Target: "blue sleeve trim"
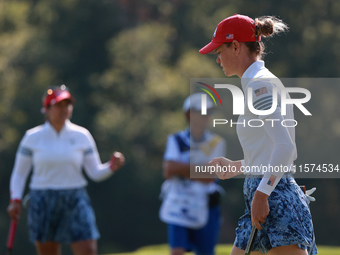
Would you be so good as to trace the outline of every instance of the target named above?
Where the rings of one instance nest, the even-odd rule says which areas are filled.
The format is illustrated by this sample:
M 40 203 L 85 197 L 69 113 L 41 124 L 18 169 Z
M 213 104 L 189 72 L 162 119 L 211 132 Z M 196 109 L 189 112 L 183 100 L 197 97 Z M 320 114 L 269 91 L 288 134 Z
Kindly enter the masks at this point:
M 268 96 L 264 97 L 258 100 L 253 103 L 254 108 L 257 109 L 257 107 L 258 107 L 264 103 L 271 102 L 272 102 L 272 96 Z
M 18 153 L 19 153 L 26 156 L 32 157 L 33 153 L 34 152 L 30 149 L 26 147 L 21 147 L 18 149 Z
M 84 151 L 84 155 L 92 154 L 94 152 L 93 148 L 90 148 Z
M 274 102 L 271 101 L 267 103 L 263 105 L 261 105 L 261 106 L 256 109 L 258 110 L 267 110 L 271 108 L 272 107 L 272 103 Z

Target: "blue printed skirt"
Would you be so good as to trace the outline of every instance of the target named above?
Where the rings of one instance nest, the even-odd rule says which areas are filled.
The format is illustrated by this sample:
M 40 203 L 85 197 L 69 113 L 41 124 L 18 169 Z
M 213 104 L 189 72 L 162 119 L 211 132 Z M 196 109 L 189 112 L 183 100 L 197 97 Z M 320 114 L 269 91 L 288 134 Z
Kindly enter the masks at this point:
M 71 243 L 84 240 L 92 240 L 97 239 L 100 237 L 96 224 L 94 212 L 92 208 L 90 200 L 85 188 L 78 189 L 56 190 L 30 190 L 30 201 L 28 207 L 28 225 L 30 240 L 33 242 L 39 241 L 41 242 L 52 241 L 60 243 Z
M 258 232 L 252 251 L 260 251 L 265 254 L 271 249 L 277 247 L 298 244 L 300 248 L 307 249 L 309 255 L 317 254 L 317 249 L 315 243 L 314 231 L 308 203 L 304 194 L 295 181 L 293 177 L 283 177 L 269 197 L 268 200 L 270 212 L 266 219 L 266 223 L 262 224 L 263 229 Z M 252 227 L 250 210 L 253 197 L 256 190 L 262 178 L 258 178 L 246 177 L 243 190 L 246 207 L 245 214 L 239 220 L 238 226 L 236 230 L 236 239 L 233 245 L 245 251 Z

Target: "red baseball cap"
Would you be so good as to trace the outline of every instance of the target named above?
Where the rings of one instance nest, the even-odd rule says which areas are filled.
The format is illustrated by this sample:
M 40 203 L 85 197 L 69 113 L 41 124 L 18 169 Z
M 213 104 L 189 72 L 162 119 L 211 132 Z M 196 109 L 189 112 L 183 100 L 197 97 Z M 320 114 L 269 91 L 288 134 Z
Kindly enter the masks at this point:
M 75 101 L 74 96 L 73 98 L 65 85 L 61 85 L 60 87 L 49 88 L 47 91 L 45 96 L 43 100 L 43 105 L 45 108 L 51 105 L 53 105 L 60 102 L 64 100 L 70 100 L 73 105 Z
M 250 42 L 261 41 L 261 37 L 259 36 L 256 38 L 254 31 L 255 31 L 255 23 L 253 19 L 247 16 L 243 15 L 236 14 L 223 20 L 218 24 L 216 28 L 211 42 L 198 51 L 202 54 L 206 54 L 211 52 L 221 45 L 226 42 L 231 42 L 234 40 L 241 42 Z

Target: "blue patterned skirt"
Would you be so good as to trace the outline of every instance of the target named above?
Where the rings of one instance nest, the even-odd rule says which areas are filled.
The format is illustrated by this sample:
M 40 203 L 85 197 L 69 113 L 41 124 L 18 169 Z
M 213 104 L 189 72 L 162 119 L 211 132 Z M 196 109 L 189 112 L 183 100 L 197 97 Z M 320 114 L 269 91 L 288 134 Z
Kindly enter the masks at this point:
M 317 249 L 315 243 L 314 231 L 308 203 L 305 195 L 295 181 L 293 177 L 283 177 L 269 197 L 268 200 L 270 212 L 266 219 L 266 221 L 262 226 L 263 228 L 258 233 L 253 246 L 253 251 L 260 251 L 265 254 L 272 248 L 289 245 L 298 244 L 300 248 L 307 249 L 310 255 L 317 254 Z M 245 251 L 252 227 L 250 210 L 253 197 L 260 182 L 261 178 L 246 177 L 243 190 L 246 207 L 245 214 L 239 220 L 238 226 L 236 230 L 236 239 L 233 245 Z
M 85 188 L 81 188 L 77 189 L 57 190 L 30 190 L 30 201 L 28 207 L 28 227 L 31 242 L 41 241 L 40 242 L 52 241 L 60 243 L 71 243 L 84 240 L 93 240 L 99 238 L 99 233 L 96 224 L 95 217 L 90 200 Z

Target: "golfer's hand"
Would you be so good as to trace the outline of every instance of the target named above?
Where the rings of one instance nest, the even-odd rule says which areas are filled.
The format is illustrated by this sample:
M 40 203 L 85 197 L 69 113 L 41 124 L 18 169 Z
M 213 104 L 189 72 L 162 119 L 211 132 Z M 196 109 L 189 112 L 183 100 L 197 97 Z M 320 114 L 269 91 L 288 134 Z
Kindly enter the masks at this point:
M 110 167 L 112 171 L 116 171 L 117 170 L 123 166 L 125 162 L 125 158 L 123 154 L 119 152 L 114 152 L 111 157 L 110 162 Z
M 213 158 L 209 163 L 210 165 L 215 167 L 215 172 L 218 177 L 218 178 L 223 180 L 225 179 L 229 179 L 239 174 L 239 169 L 238 162 L 235 162 L 223 157 Z
M 252 225 L 256 224 L 255 225 L 258 230 L 259 230 L 263 229 L 260 223 L 265 223 L 265 220 L 269 213 L 270 212 L 268 200 L 268 195 L 265 194 L 259 191 L 256 191 L 251 205 L 251 217 Z
M 19 220 L 21 213 L 21 204 L 18 202 L 15 201 L 10 203 L 7 209 L 7 211 L 11 219 L 16 222 Z

